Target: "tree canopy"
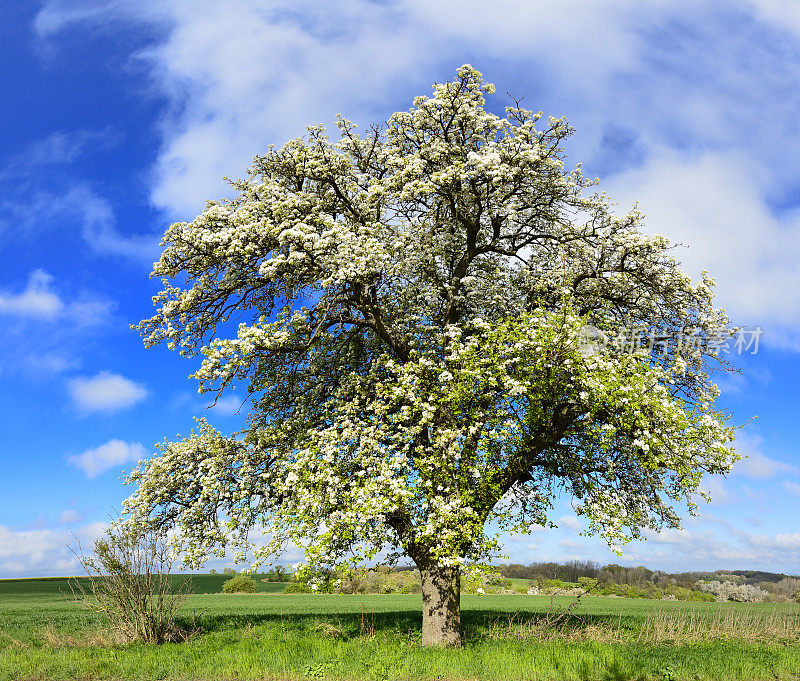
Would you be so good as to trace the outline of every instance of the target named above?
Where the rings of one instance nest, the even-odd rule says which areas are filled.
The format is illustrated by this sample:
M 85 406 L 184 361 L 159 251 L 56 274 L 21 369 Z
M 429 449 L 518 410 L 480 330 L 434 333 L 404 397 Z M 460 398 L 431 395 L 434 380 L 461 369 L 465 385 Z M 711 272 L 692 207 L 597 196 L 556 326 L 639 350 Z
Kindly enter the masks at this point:
M 245 430 L 228 436 L 202 421 L 187 439 L 167 442 L 128 476 L 137 488 L 125 505 L 132 519 L 148 519 L 178 528 L 180 545 L 191 564 L 232 546 L 244 553 L 254 527 L 262 534 L 252 558 L 266 560 L 291 542 L 305 548 L 310 565 L 325 566 L 405 553 L 421 568 L 427 588 L 423 633 L 425 642 L 458 643 L 457 579 L 465 564 L 491 556 L 499 545 L 491 528 L 520 532 L 552 523 L 548 514 L 557 495 L 568 494 L 592 531 L 616 546 L 649 528 L 678 527 L 682 508 L 694 511 L 703 474 L 726 474 L 735 459 L 728 417 L 715 409 L 714 367 L 725 369 L 711 341 L 726 331 L 726 314 L 713 306 L 713 282 L 706 274 L 695 284 L 671 254 L 668 239 L 643 232 L 643 216 L 635 210 L 620 217 L 580 170 L 565 168 L 564 142 L 572 131 L 563 118 L 546 120 L 514 103 L 501 118 L 485 109 L 485 96 L 495 91 L 474 68 L 463 65 L 455 77 L 361 136 L 351 121 L 339 117 L 336 142 L 319 126 L 256 159 L 246 178 L 232 182 L 235 198 L 209 202 L 198 218 L 169 227 L 153 274 L 164 278 L 155 316 L 139 324 L 147 346 L 165 342 L 185 355 L 205 357 L 195 375 L 202 391 L 247 390 L 249 414 Z M 599 343 L 586 349 L 586 328 L 610 337 L 658 338 L 649 344 Z

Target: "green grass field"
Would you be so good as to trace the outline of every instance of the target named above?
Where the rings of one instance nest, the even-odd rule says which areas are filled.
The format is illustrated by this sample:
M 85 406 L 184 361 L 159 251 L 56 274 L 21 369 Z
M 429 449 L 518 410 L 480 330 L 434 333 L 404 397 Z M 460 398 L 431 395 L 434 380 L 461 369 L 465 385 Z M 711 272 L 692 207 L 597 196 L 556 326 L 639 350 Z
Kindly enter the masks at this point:
M 382 681 L 392 679 L 600 680 L 643 679 L 674 681 L 681 679 L 757 680 L 800 678 L 800 616 L 797 605 L 689 603 L 586 597 L 563 629 L 541 636 L 537 625 L 552 606 L 549 596 L 464 596 L 462 600 L 465 646 L 458 650 L 432 650 L 419 647 L 421 599 L 418 595 L 352 596 L 275 594 L 283 585 L 258 582 L 263 592 L 251 595 L 216 594 L 227 575 L 194 576 L 194 593 L 184 607 L 185 624 L 197 627 L 200 632 L 186 643 L 160 645 L 110 645 L 103 640 L 107 625 L 67 598 L 66 580 L 0 580 L 0 680 L 43 679 L 218 679 L 358 679 Z M 561 598 L 554 605 L 564 607 L 571 599 Z

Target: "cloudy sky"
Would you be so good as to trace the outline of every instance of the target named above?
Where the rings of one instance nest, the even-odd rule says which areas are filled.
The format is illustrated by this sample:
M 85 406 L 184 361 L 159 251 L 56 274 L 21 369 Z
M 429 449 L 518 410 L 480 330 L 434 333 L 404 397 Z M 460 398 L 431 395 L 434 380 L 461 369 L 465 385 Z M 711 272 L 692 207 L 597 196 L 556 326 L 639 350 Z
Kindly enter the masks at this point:
M 211 411 L 187 377 L 196 366 L 162 349 L 145 350 L 129 325 L 149 315 L 156 284 L 147 278 L 164 228 L 173 221 L 193 218 L 208 199 L 227 191 L 221 177 L 240 175 L 253 156 L 341 113 L 363 126 L 379 123 L 469 62 L 498 87 L 489 107 L 501 114 L 510 93 L 531 109 L 567 117 L 577 130 L 568 147 L 569 161 L 582 164 L 625 211 L 637 200 L 650 228 L 680 242 L 679 256 L 692 274 L 708 268 L 718 281 L 718 298 L 737 323 L 763 328 L 757 353 L 732 354 L 742 373 L 723 379 L 723 405 L 744 428 L 738 446 L 747 456 L 727 479 L 707 481 L 715 500 L 684 528 L 628 546 L 620 560 L 582 530 L 566 499 L 557 508 L 560 528 L 507 539 L 508 556 L 515 561 L 586 558 L 668 569 L 753 568 L 800 573 L 800 460 L 796 397 L 800 364 L 800 4 L 791 0 L 560 0 L 331 0 L 327 2 L 250 0 L 52 0 L 0 5 L 0 301 L 0 577 L 70 574 L 77 569 L 67 548 L 72 533 L 89 540 L 127 493 L 118 476 L 162 439 L 189 431 L 193 415 L 205 414 L 219 428 L 233 431 L 242 420 L 236 400 L 224 399 Z

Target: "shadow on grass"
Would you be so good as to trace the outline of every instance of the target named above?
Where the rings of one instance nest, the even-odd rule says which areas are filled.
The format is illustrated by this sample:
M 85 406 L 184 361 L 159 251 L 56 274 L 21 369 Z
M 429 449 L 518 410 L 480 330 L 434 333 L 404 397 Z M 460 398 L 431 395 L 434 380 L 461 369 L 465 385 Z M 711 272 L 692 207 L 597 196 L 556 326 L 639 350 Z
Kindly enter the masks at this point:
M 206 633 L 237 630 L 242 630 L 248 627 L 276 627 L 295 631 L 304 630 L 311 632 L 322 623 L 329 625 L 345 638 L 378 634 L 396 634 L 414 635 L 421 632 L 421 612 L 413 610 L 375 613 L 366 609 L 363 613 L 350 612 L 318 614 L 311 613 L 303 614 L 250 613 L 232 614 L 199 614 L 193 621 Z M 186 624 L 193 620 L 184 617 Z
M 401 610 L 390 612 L 372 612 L 368 607 L 362 612 L 347 612 L 319 614 L 311 613 L 298 614 L 254 613 L 198 614 L 192 621 L 206 633 L 240 630 L 250 627 L 277 627 L 293 631 L 324 632 L 327 624 L 329 633 L 347 639 L 362 636 L 401 636 L 416 639 L 421 637 L 422 613 L 418 610 Z M 504 631 L 534 629 L 546 626 L 552 617 L 552 613 L 520 610 L 512 613 L 501 609 L 462 610 L 462 634 L 464 643 L 478 643 L 502 636 Z M 578 633 L 582 630 L 605 626 L 625 626 L 625 618 L 611 615 L 582 615 L 569 615 L 558 623 L 559 632 Z M 190 618 L 184 618 L 186 626 L 190 625 Z
M 588 661 L 583 662 L 578 670 L 579 678 L 585 681 L 632 681 L 630 671 L 625 669 L 623 665 L 617 660 L 611 660 L 603 672 L 602 676 L 598 676 L 596 665 L 593 665 Z M 640 676 L 635 678 L 642 680 L 646 678 L 645 673 Z
M 555 631 L 567 636 L 575 635 L 591 630 L 596 631 L 604 628 L 625 629 L 633 629 L 623 616 L 605 614 L 571 614 L 559 616 L 560 608 L 549 611 L 515 611 L 484 609 L 477 611 L 468 611 L 462 615 L 462 636 L 465 642 L 477 643 L 492 639 L 503 638 L 505 634 L 510 638 L 525 638 L 529 635 Z

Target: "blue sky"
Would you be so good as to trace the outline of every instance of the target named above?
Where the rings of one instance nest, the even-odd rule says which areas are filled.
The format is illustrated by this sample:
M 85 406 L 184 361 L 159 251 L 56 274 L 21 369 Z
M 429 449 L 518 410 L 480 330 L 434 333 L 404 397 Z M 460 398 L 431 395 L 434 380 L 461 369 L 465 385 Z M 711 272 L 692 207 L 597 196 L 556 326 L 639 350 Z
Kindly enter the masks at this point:
M 737 445 L 747 456 L 728 478 L 708 481 L 715 500 L 679 532 L 664 532 L 627 546 L 620 560 L 595 539 L 581 536 L 582 523 L 563 499 L 555 511 L 560 528 L 506 539 L 507 554 L 517 562 L 579 558 L 639 564 L 665 569 L 750 568 L 800 573 L 800 439 L 796 425 L 800 344 L 800 4 L 789 0 L 652 0 L 563 0 L 557 3 L 522 0 L 395 0 L 332 0 L 327 3 L 242 0 L 50 1 L 0 4 L 0 190 L 0 457 L 0 577 L 69 574 L 78 569 L 67 548 L 71 532 L 88 542 L 126 495 L 118 476 L 162 438 L 188 432 L 194 415 L 206 414 L 217 427 L 233 431 L 242 420 L 232 399 L 210 410 L 188 377 L 196 365 L 161 348 L 146 350 L 129 325 L 150 315 L 156 283 L 147 279 L 160 235 L 170 222 L 194 217 L 208 199 L 225 193 L 222 175 L 239 176 L 254 155 L 342 112 L 363 127 L 381 121 L 468 62 L 484 72 L 486 79 L 548 115 L 565 115 L 577 129 L 567 151 L 626 210 L 638 200 L 652 230 L 683 244 L 677 254 L 691 273 L 707 268 L 718 280 L 718 299 L 737 323 L 764 329 L 757 355 L 732 355 L 742 374 L 724 377 L 722 404 L 744 428 Z M 499 113 L 508 100 L 500 93 L 490 103 Z

